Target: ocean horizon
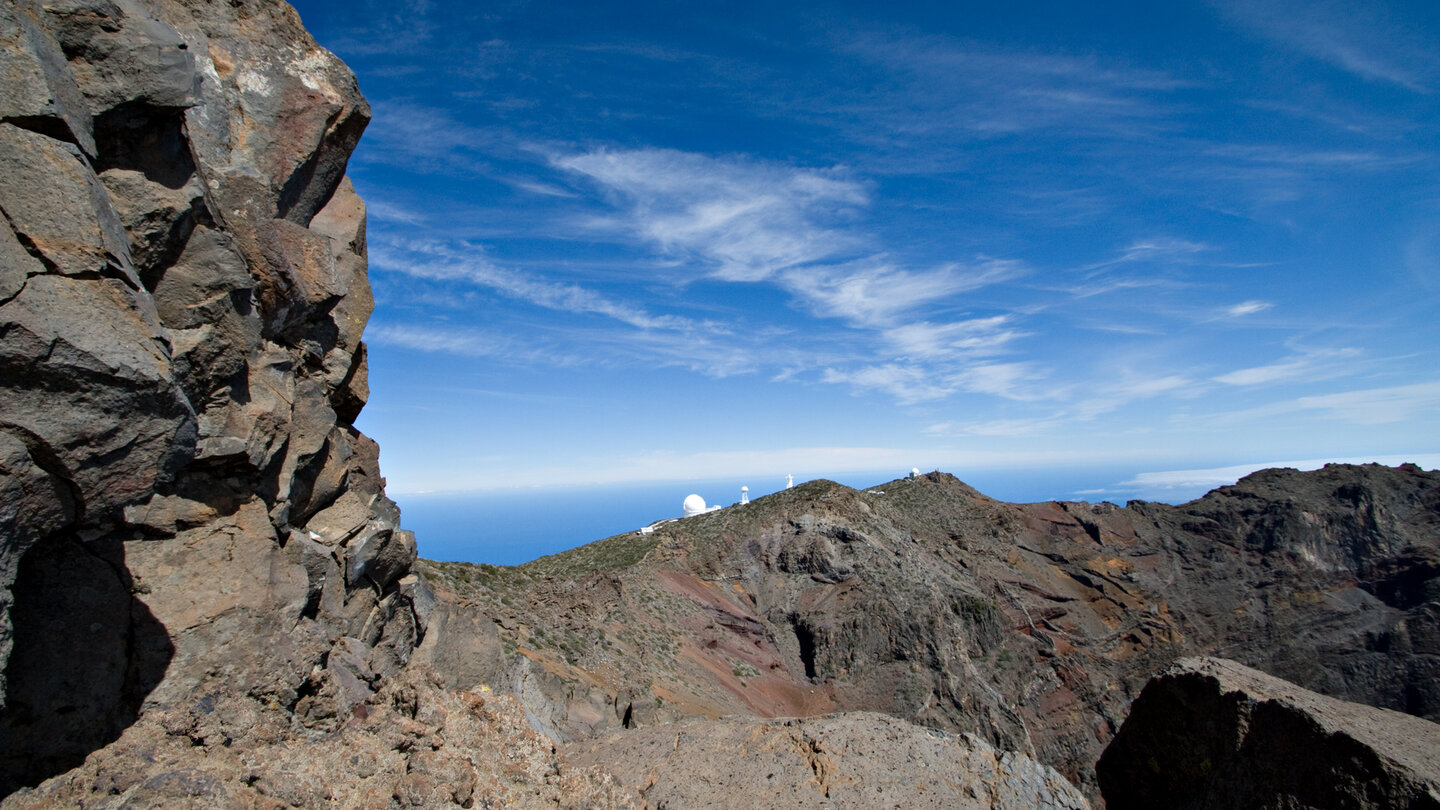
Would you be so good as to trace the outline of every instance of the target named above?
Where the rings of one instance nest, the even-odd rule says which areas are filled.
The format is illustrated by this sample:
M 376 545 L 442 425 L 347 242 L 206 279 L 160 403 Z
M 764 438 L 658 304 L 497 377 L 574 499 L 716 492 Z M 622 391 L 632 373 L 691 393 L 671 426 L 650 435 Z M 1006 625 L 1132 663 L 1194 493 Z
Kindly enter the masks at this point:
M 751 501 L 786 488 L 784 474 L 747 477 L 495 491 L 391 494 L 402 510 L 402 527 L 415 532 L 420 556 L 429 560 L 517 565 L 641 528 L 659 520 L 680 517 L 682 501 L 690 494 L 698 494 L 710 505 L 730 506 L 739 502 L 742 486 L 748 487 Z M 1170 504 L 1185 503 L 1266 466 L 1316 469 L 1327 463 L 1415 463 L 1427 469 L 1440 469 L 1440 452 L 1270 462 L 1154 472 L 1138 471 L 1134 465 L 947 471 L 988 497 L 1009 502 L 1075 501 L 1125 503 L 1133 499 Z M 795 485 L 824 477 L 858 489 L 875 487 L 905 476 L 909 471 L 873 471 L 851 473 L 794 475 Z
M 430 560 L 515 565 L 638 529 L 660 520 L 680 517 L 682 500 L 690 494 L 699 494 L 710 505 L 732 506 L 740 501 L 742 486 L 748 486 L 751 501 L 785 488 L 784 475 L 743 480 L 733 479 L 639 483 L 553 489 L 494 492 L 404 493 L 392 496 L 402 508 L 402 526 L 416 533 L 420 556 Z M 1132 470 L 1091 468 L 1084 470 L 1011 470 L 978 472 L 960 479 L 989 497 L 1012 502 L 1109 499 L 1105 487 L 1134 475 Z M 871 488 L 904 476 L 893 472 L 795 476 L 795 485 L 821 477 L 857 488 Z M 1204 493 L 1209 486 L 1167 491 L 1163 502 L 1183 502 Z

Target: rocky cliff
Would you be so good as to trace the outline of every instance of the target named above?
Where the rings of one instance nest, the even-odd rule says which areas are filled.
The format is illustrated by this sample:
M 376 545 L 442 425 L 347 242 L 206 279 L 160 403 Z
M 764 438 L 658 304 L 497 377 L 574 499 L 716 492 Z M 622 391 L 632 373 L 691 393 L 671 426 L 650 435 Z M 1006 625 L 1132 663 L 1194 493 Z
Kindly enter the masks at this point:
M 1440 475 L 1417 467 L 1331 466 L 1316 472 L 1265 470 L 1186 505 L 1050 503 L 1010 505 L 987 498 L 948 475 L 936 473 L 859 491 L 821 480 L 726 510 L 666 524 L 649 535 L 629 534 L 515 568 L 425 563 L 441 595 L 431 635 L 417 652 L 453 684 L 483 682 L 515 693 L 550 734 L 582 748 L 593 735 L 688 717 L 813 715 L 841 711 L 879 711 L 937 729 L 978 734 L 996 747 L 1026 753 L 1058 769 L 1098 799 L 1093 765 L 1150 675 L 1182 655 L 1221 654 L 1333 696 L 1438 719 L 1440 711 Z
M 1333 700 L 1229 661 L 1214 659 L 1183 659 L 1148 684 L 1137 699 L 1131 713 L 1097 766 L 1109 810 L 1159 810 L 1193 808 L 1372 808 L 1376 810 L 1417 810 L 1440 807 L 1440 725 L 1388 710 Z
M 83 769 L 9 799 L 21 806 L 103 802 L 128 806 L 263 806 L 273 795 L 295 804 L 359 806 L 438 791 L 463 804 L 499 777 L 500 765 L 474 765 L 488 746 L 510 752 L 512 793 L 558 796 L 556 767 L 549 742 L 511 728 L 523 715 L 499 699 L 443 694 L 418 671 L 396 679 L 423 634 L 431 595 L 412 570 L 416 547 L 383 489 L 375 444 L 352 426 L 367 396 L 363 328 L 372 307 L 366 275 L 365 209 L 345 176 L 347 160 L 370 116 L 349 70 L 308 36 L 290 6 L 268 0 L 9 0 L 0 7 L 0 557 L 0 797 L 86 762 Z M 365 758 L 351 784 L 314 784 L 328 752 Z M 404 752 L 429 741 L 423 761 Z

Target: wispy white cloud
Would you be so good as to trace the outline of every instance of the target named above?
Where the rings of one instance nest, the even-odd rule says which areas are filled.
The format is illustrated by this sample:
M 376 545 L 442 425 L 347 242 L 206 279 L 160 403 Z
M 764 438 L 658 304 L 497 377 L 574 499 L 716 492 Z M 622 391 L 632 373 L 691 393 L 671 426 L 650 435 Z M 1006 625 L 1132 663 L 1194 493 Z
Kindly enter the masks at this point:
M 1116 410 L 1137 401 L 1168 395 L 1183 397 L 1193 396 L 1197 391 L 1197 381 L 1181 373 L 1161 376 L 1139 376 L 1129 375 L 1125 378 L 1107 383 L 1099 383 L 1086 389 L 1086 394 L 1075 403 L 1070 409 L 1075 419 L 1086 421 Z
M 960 436 L 1000 437 L 1005 438 L 1033 437 L 1043 435 L 1066 424 L 1065 419 L 1051 417 L 988 420 L 968 423 L 945 422 L 929 425 L 924 430 L 925 434 L 941 438 L 950 438 Z
M 1123 265 L 1138 264 L 1193 264 L 1196 256 L 1213 249 L 1208 244 L 1183 239 L 1162 237 L 1136 240 L 1123 249 L 1114 257 L 1082 267 L 1080 271 L 1092 276 Z
M 378 199 L 366 200 L 366 211 L 368 219 L 410 226 L 425 224 L 426 216 L 422 213 L 382 198 Z
M 415 171 L 452 173 L 461 172 L 483 177 L 491 172 L 490 162 L 497 155 L 514 149 L 511 135 L 503 131 L 476 125 L 465 120 L 454 111 L 408 99 L 387 98 L 374 101 L 374 118 L 365 135 L 363 150 L 356 155 L 363 162 L 374 161 Z
M 346 8 L 345 14 L 351 20 L 364 22 L 344 27 L 344 32 L 329 47 L 348 56 L 353 55 L 400 57 L 411 56 L 434 47 L 435 34 L 442 30 L 429 15 L 431 4 L 428 0 L 362 0 Z
M 482 331 L 466 327 L 437 328 L 432 326 L 379 324 L 368 327 L 365 334 L 367 342 L 380 346 L 391 346 L 429 353 L 442 353 L 470 357 L 495 358 L 521 363 L 543 361 L 551 365 L 570 365 L 573 361 L 555 353 L 532 345 L 526 345 L 515 335 Z
M 701 262 L 718 278 L 734 281 L 762 281 L 785 269 L 840 257 L 860 246 L 854 235 L 834 225 L 847 218 L 851 209 L 869 202 L 865 187 L 840 169 L 802 169 L 739 158 L 719 158 L 667 149 L 646 149 L 623 151 L 603 150 L 552 158 L 555 166 L 585 175 L 616 196 L 627 211 L 620 221 L 598 220 L 597 224 L 618 225 L 669 254 Z
M 573 192 L 547 183 L 531 180 L 511 178 L 507 181 L 514 187 L 537 195 L 572 199 L 579 196 Z
M 1294 401 L 1293 408 L 1297 410 L 1323 411 L 1336 418 L 1361 424 L 1378 424 L 1402 422 L 1425 413 L 1440 411 L 1440 381 L 1410 385 L 1302 397 Z
M 1412 153 L 1389 153 L 1370 150 L 1317 149 L 1288 144 L 1230 144 L 1215 144 L 1204 151 L 1206 155 L 1244 163 L 1278 166 L 1309 170 L 1330 170 L 1341 169 L 1368 170 L 1393 168 L 1424 159 L 1423 155 Z
M 955 375 L 955 384 L 962 390 L 974 393 L 987 394 L 1008 399 L 1023 400 L 1037 400 L 1049 397 L 1053 393 L 1037 389 L 1031 384 L 1044 378 L 1047 374 L 1031 362 L 1010 362 L 1006 363 L 983 363 L 970 366 Z
M 654 315 L 638 305 L 613 300 L 581 285 L 546 281 L 498 266 L 484 258 L 480 248 L 471 245 L 461 249 L 432 242 L 415 240 L 372 248 L 371 261 L 376 268 L 434 281 L 459 282 L 491 289 L 515 299 L 549 309 L 577 314 L 593 314 L 611 318 L 638 329 L 699 330 L 715 330 L 717 326 L 674 315 Z
M 1184 288 L 1191 285 L 1183 275 L 1183 270 L 1199 265 L 1215 266 L 1221 262 L 1206 259 L 1203 255 L 1214 251 L 1213 246 L 1201 242 L 1171 237 L 1156 237 L 1134 240 L 1108 257 L 1074 268 L 1072 279 L 1066 279 L 1053 287 L 1078 300 L 1144 289 L 1171 290 Z
M 960 361 L 997 353 L 1025 334 L 1010 315 L 954 320 L 944 317 L 959 307 L 964 294 L 1016 278 L 1028 270 L 1019 262 L 980 257 L 969 263 L 949 262 L 925 268 L 907 267 L 887 255 L 864 252 L 871 239 L 864 230 L 863 213 L 869 201 L 865 185 L 839 170 L 816 171 L 740 158 L 718 158 L 669 150 L 596 151 L 553 158 L 554 164 L 586 176 L 606 190 L 621 209 L 618 215 L 591 223 L 623 234 L 680 261 L 697 263 L 710 277 L 724 281 L 774 284 L 792 296 L 796 304 L 818 318 L 841 320 L 858 355 L 837 366 L 818 356 L 785 365 L 781 377 L 794 378 L 816 370 L 822 383 L 845 383 L 858 390 L 881 391 L 906 404 L 942 398 L 958 391 L 1004 391 L 1014 397 L 1015 366 L 996 364 L 972 366 Z
M 1403 265 L 1417 285 L 1432 294 L 1440 290 L 1440 221 L 1433 220 L 1419 223 L 1410 238 L 1406 240 L 1403 250 Z
M 963 356 L 983 356 L 1003 351 L 1010 343 L 1026 334 L 1012 327 L 1013 316 L 1002 315 L 940 324 L 924 321 L 904 324 L 884 330 L 883 337 L 897 353 L 905 357 L 924 359 Z
M 1316 470 L 1330 463 L 1347 464 L 1367 464 L 1371 463 L 1393 466 L 1405 463 L 1413 463 L 1428 469 L 1440 468 L 1440 454 L 1422 452 L 1408 455 L 1380 455 L 1333 458 L 1258 462 L 1214 468 L 1143 472 L 1117 486 L 1121 489 L 1141 489 L 1153 492 L 1207 490 L 1236 483 L 1239 479 L 1262 469 L 1289 468 L 1303 471 Z
M 1440 54 L 1417 33 L 1419 29 L 1398 18 L 1388 17 L 1385 3 L 1343 3 L 1321 0 L 1216 0 L 1212 3 L 1224 16 L 1254 33 L 1367 80 L 1390 83 L 1420 93 L 1430 92 Z
M 1314 365 L 1308 358 L 1284 363 L 1242 369 L 1215 377 L 1217 382 L 1238 386 L 1252 386 L 1294 379 L 1301 376 Z
M 899 80 L 895 89 L 873 101 L 885 116 L 888 130 L 909 134 L 969 133 L 983 138 L 1060 127 L 1127 138 L 1170 115 L 1163 98 L 1188 83 L 1163 72 L 1103 61 L 1095 57 L 1029 50 L 1008 50 L 943 36 L 925 35 L 894 36 L 870 31 L 842 36 L 843 47 L 859 57 L 890 70 Z
M 1211 421 L 1217 424 L 1231 424 L 1242 421 L 1259 420 L 1290 414 L 1313 412 L 1344 422 L 1362 425 L 1394 424 L 1417 418 L 1425 414 L 1440 413 L 1440 381 L 1300 397 L 1247 410 L 1214 415 Z
M 372 345 L 480 359 L 530 367 L 573 368 L 578 366 L 612 368 L 678 368 L 718 379 L 756 372 L 775 359 L 754 341 L 738 342 L 706 334 L 657 330 L 619 333 L 612 330 L 589 331 L 561 326 L 515 331 L 484 330 L 443 322 L 371 324 L 365 337 Z
M 1233 318 L 1237 318 L 1255 314 L 1271 309 L 1274 305 L 1270 302 L 1258 300 L 1248 300 L 1228 307 L 1225 311 L 1226 315 Z
M 869 390 L 878 391 L 893 397 L 903 404 L 910 404 L 947 397 L 957 390 L 951 381 L 938 379 L 927 369 L 915 365 L 886 364 L 847 370 L 828 368 L 822 373 L 822 382 L 836 384 L 847 384 L 858 390 Z
M 1305 379 L 1313 381 L 1343 375 L 1346 371 L 1336 366 L 1337 361 L 1356 359 L 1362 354 L 1359 350 L 1351 348 L 1309 350 L 1285 362 L 1241 369 L 1214 377 L 1216 382 L 1234 386 L 1254 386 Z
M 1060 432 L 1082 430 L 1100 416 L 1145 400 L 1161 397 L 1191 399 L 1203 391 L 1204 383 L 1182 374 L 1147 376 L 1121 370 L 1097 376 L 1082 386 L 1066 383 L 1047 382 L 1048 374 L 1024 363 L 993 366 L 986 369 L 989 380 L 971 380 L 967 390 L 995 394 L 1019 402 L 1031 402 L 1031 414 L 967 420 L 950 420 L 929 425 L 924 432 L 935 437 L 1033 437 Z
M 784 273 L 781 279 L 782 286 L 799 296 L 818 316 L 843 318 L 861 326 L 884 326 L 894 323 L 898 317 L 925 304 L 945 299 L 1017 276 L 1024 270 L 1017 261 L 985 261 L 973 266 L 950 264 L 927 270 L 909 270 L 897 267 L 881 256 L 837 265 L 798 268 Z
M 820 379 L 825 383 L 849 385 L 858 392 L 876 391 L 893 397 L 903 405 L 943 399 L 961 392 L 987 395 L 1019 401 L 1034 401 L 1052 396 L 1054 392 L 1041 390 L 1033 384 L 1044 377 L 1044 373 L 1029 362 L 993 363 L 945 364 L 935 367 L 906 363 L 889 363 L 859 366 L 851 368 L 825 368 Z

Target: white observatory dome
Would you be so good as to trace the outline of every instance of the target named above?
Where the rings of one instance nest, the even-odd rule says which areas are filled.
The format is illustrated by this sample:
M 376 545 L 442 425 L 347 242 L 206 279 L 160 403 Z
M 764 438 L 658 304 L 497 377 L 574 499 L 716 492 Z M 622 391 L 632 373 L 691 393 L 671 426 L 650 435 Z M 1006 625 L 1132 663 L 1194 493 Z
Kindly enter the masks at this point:
M 707 506 L 703 498 L 697 494 L 691 494 L 684 499 L 682 507 L 684 516 L 688 517 L 701 514 L 707 511 Z

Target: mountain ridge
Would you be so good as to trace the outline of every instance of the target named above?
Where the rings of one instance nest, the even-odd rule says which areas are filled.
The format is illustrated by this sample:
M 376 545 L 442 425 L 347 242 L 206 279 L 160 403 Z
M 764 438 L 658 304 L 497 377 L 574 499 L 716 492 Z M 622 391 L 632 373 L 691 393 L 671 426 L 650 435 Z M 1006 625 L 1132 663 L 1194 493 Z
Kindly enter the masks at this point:
M 1422 629 L 1428 620 L 1440 513 L 1440 476 L 1416 468 L 1333 465 L 1317 472 L 1263 471 L 1183 505 L 1060 502 L 1009 504 L 988 498 L 948 474 L 933 473 L 860 490 L 821 480 L 716 512 L 617 537 L 512 568 L 421 562 L 447 611 L 493 627 L 492 647 L 517 663 L 482 671 L 440 669 L 442 677 L 477 678 L 520 695 L 541 727 L 559 739 L 582 740 L 608 729 L 695 716 L 799 716 L 876 709 L 935 728 L 974 732 L 998 747 L 1028 752 L 1095 793 L 1091 766 L 1148 677 L 1182 655 L 1222 654 L 1338 697 L 1435 717 L 1435 650 Z

